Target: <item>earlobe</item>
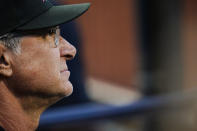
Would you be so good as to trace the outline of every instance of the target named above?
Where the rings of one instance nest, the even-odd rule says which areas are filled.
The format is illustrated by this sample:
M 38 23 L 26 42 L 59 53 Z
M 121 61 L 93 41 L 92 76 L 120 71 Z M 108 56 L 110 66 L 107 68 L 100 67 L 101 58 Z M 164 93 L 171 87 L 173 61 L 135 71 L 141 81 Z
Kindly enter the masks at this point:
M 0 76 L 3 77 L 10 77 L 12 74 L 13 73 L 11 63 L 9 54 L 6 53 L 6 50 L 4 46 L 2 45 L 0 45 Z

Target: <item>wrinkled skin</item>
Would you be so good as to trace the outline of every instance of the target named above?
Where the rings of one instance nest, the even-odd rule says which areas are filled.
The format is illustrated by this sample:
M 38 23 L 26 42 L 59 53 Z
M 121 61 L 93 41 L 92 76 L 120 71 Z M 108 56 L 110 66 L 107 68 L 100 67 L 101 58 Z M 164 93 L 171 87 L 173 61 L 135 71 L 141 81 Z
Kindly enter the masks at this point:
M 15 55 L 13 61 L 13 65 L 17 65 L 18 66 L 13 66 L 13 74 L 11 78 L 10 77 L 8 83 L 12 83 L 8 85 L 13 88 L 13 90 L 21 95 L 21 93 L 24 93 L 24 95 L 29 95 L 29 92 L 30 93 L 46 96 L 55 96 L 59 95 L 62 96 L 69 95 L 72 91 L 72 85 L 69 81 L 69 72 L 63 72 L 63 70 L 68 70 L 68 68 L 65 62 L 66 60 L 70 59 L 71 55 L 73 58 L 76 52 L 75 48 L 62 38 L 60 40 L 61 45 L 57 48 L 50 48 L 48 42 L 54 42 L 52 38 L 49 35 L 44 41 L 42 37 L 38 38 L 33 38 L 27 37 L 23 39 L 22 44 L 22 51 L 21 55 Z M 67 59 L 66 55 L 70 55 Z M 15 83 L 12 82 L 15 81 Z
M 70 73 L 67 66 L 65 61 L 72 59 L 76 53 L 76 49 L 64 39 L 60 36 L 60 44 L 55 48 L 52 46 L 54 41 L 54 36 L 49 35 L 45 37 L 39 36 L 25 36 L 21 41 L 21 54 L 16 55 L 8 49 L 3 46 L 0 46 L 0 55 L 4 57 L 4 59 L 1 59 L 0 70 L 1 79 L 0 80 L 0 108 L 0 125 L 6 129 L 11 131 L 14 130 L 35 130 L 38 125 L 40 114 L 49 106 L 57 101 L 63 97 L 71 94 L 73 89 L 72 85 L 69 80 Z M 11 123 L 7 121 L 12 121 Z

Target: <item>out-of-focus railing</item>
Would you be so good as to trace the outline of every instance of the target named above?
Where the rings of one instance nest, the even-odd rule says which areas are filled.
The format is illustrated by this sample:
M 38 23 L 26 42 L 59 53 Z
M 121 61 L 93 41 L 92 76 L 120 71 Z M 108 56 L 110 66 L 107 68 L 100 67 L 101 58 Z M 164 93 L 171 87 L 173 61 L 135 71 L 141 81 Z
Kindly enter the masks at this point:
M 44 113 L 41 117 L 39 129 L 43 129 L 52 127 L 65 126 L 72 124 L 76 124 L 95 121 L 105 119 L 111 118 L 130 117 L 131 119 L 136 117 L 137 116 L 145 115 L 151 113 L 153 113 L 175 109 L 176 110 L 178 110 L 182 108 L 188 107 L 197 103 L 196 99 L 197 97 L 197 91 L 195 90 L 189 90 L 191 91 L 178 92 L 165 95 L 152 97 L 144 98 L 128 105 L 122 106 L 116 106 L 91 103 L 83 105 L 79 105 L 71 107 L 64 107 L 58 108 L 54 110 L 50 110 Z

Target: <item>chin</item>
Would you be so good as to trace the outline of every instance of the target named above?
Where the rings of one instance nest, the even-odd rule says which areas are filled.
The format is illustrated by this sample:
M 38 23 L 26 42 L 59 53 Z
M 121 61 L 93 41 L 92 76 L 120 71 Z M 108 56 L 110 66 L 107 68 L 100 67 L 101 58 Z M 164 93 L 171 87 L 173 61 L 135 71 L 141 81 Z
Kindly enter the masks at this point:
M 48 98 L 47 98 L 50 102 L 51 104 L 49 105 L 51 105 L 64 98 L 65 97 L 67 97 L 71 95 L 73 91 L 73 87 L 71 83 L 69 82 L 67 82 L 66 87 L 64 83 L 64 87 L 61 83 L 61 86 L 58 87 L 60 88 L 56 87 L 56 91 L 53 91 L 48 94 Z M 47 96 L 46 93 L 45 95 Z
M 70 82 L 70 86 L 69 87 L 65 87 L 66 89 L 65 96 L 67 96 L 67 97 L 71 95 L 73 92 L 73 86 Z
M 64 82 L 62 83 L 60 89 L 61 87 L 61 91 L 59 92 L 62 96 L 67 97 L 71 95 L 73 91 L 73 86 L 70 81 L 66 81 L 68 82 Z
M 44 95 L 42 95 L 43 97 L 45 94 L 46 97 L 44 98 L 47 99 L 52 102 L 49 103 L 51 103 L 50 105 L 55 103 L 65 97 L 67 97 L 71 95 L 73 91 L 73 86 L 70 81 L 66 80 L 68 81 L 63 80 L 62 81 L 58 81 L 58 84 L 56 83 L 57 84 L 52 87 L 49 88 L 52 89 L 47 91 L 49 92 L 46 92 L 46 89 L 43 93 Z

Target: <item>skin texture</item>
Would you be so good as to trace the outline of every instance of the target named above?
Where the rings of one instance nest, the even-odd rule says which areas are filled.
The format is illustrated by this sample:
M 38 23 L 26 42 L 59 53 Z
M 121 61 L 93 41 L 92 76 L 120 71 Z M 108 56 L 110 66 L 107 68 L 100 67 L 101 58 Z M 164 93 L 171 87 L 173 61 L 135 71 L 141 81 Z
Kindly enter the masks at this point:
M 74 47 L 64 39 L 60 36 L 60 44 L 55 49 L 54 44 L 54 35 L 48 35 L 44 37 L 40 36 L 26 36 L 22 38 L 21 43 L 21 54 L 16 55 L 4 46 L 0 45 L 0 106 L 0 124 L 7 131 L 32 131 L 36 129 L 38 125 L 40 116 L 43 111 L 52 104 L 59 100 L 63 97 L 68 96 L 72 93 L 73 87 L 69 80 L 70 73 L 66 64 L 66 61 L 75 57 L 76 51 L 75 47 Z

